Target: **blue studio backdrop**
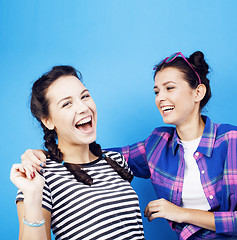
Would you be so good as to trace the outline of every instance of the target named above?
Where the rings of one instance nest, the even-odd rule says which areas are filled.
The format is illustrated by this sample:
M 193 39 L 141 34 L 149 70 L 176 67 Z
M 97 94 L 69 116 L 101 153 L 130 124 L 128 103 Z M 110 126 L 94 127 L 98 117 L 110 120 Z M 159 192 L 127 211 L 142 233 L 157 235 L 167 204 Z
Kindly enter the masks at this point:
M 39 125 L 30 114 L 29 103 L 29 96 L 32 83 L 43 73 L 49 70 L 52 66 L 64 64 L 71 65 L 78 69 L 82 74 L 84 83 L 91 93 L 97 105 L 98 113 L 98 142 L 105 148 L 130 144 L 146 138 L 154 128 L 163 125 L 162 119 L 154 103 L 153 84 L 153 66 L 163 58 L 175 52 L 180 51 L 187 56 L 197 50 L 203 51 L 207 61 L 211 67 L 210 78 L 213 96 L 205 111 L 215 122 L 229 123 L 237 125 L 236 96 L 237 83 L 236 79 L 237 57 L 237 30 L 236 0 L 165 0 L 49 0 L 0 0 L 0 62 L 1 114 L 0 122 L 1 134 L 0 146 L 1 150 L 1 179 L 0 200 L 2 208 L 0 222 L 1 239 L 18 239 L 18 223 L 15 200 L 17 188 L 10 182 L 9 175 L 12 164 L 20 161 L 21 154 L 28 148 L 42 148 L 42 133 Z M 177 239 L 165 220 L 159 219 L 149 222 L 144 217 L 143 220 L 146 240 Z M 135 178 L 132 185 L 139 196 L 142 214 L 149 201 L 157 199 L 149 180 Z

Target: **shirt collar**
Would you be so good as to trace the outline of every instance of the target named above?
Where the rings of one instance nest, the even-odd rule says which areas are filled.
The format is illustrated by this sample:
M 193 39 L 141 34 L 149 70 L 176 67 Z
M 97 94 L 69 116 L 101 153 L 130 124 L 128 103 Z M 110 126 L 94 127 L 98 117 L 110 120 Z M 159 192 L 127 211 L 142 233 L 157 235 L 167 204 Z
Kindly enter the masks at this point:
M 202 118 L 205 124 L 205 126 L 203 134 L 198 147 L 197 150 L 199 152 L 207 156 L 207 157 L 211 157 L 213 151 L 215 139 L 216 137 L 216 125 L 211 121 L 209 117 L 202 115 Z M 174 134 L 172 140 L 172 151 L 174 155 L 175 153 L 178 145 L 182 143 L 181 142 L 179 138 L 176 130 L 175 129 Z
M 172 140 L 171 143 L 172 141 L 172 150 L 174 156 L 175 154 L 175 153 L 179 144 L 181 144 L 179 137 L 178 138 L 177 130 L 175 129 Z

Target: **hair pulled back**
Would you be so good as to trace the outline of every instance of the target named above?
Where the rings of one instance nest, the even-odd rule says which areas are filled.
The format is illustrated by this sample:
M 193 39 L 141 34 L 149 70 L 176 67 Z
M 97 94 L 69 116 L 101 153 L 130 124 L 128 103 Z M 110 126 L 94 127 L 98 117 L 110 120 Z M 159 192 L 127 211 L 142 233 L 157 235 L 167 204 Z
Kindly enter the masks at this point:
M 80 82 L 82 78 L 81 73 L 74 68 L 70 66 L 54 66 L 51 70 L 42 75 L 33 85 L 31 95 L 31 101 L 30 106 L 32 114 L 40 123 L 44 133 L 44 144 L 47 150 L 47 157 L 60 163 L 63 163 L 63 154 L 58 147 L 57 140 L 57 134 L 55 130 L 50 130 L 42 123 L 41 119 L 48 118 L 49 116 L 49 102 L 46 97 L 47 91 L 51 84 L 59 78 L 65 76 L 75 76 Z M 108 157 L 103 155 L 100 145 L 95 142 L 89 144 L 90 151 L 96 156 L 101 157 L 103 156 L 108 163 L 122 178 L 131 182 L 133 177 L 127 170 L 123 168 L 115 161 Z M 65 163 L 64 166 L 73 174 L 77 181 L 81 182 L 87 185 L 92 185 L 93 179 L 81 168 L 80 164 Z
M 203 99 L 201 100 L 200 105 L 200 109 L 202 110 L 206 105 L 211 97 L 211 91 L 209 79 L 208 80 L 207 76 L 209 72 L 209 67 L 204 58 L 204 54 L 200 51 L 197 51 L 192 54 L 191 54 L 189 58 L 186 58 L 187 60 L 195 70 L 198 74 L 201 80 L 201 83 L 205 85 L 206 89 L 206 93 Z M 199 81 L 197 76 L 193 70 L 187 63 L 183 58 L 178 56 L 178 57 L 171 61 L 167 63 L 163 62 L 162 64 L 156 66 L 156 69 L 154 75 L 154 80 L 156 75 L 156 74 L 166 68 L 170 67 L 175 68 L 179 70 L 184 74 L 184 78 L 188 83 L 191 88 L 194 89 L 199 85 Z

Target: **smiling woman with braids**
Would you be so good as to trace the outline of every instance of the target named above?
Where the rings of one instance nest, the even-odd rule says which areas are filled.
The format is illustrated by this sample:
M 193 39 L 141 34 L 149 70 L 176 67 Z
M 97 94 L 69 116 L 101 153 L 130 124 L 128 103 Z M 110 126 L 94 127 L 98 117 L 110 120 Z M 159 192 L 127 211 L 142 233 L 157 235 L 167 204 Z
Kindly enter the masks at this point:
M 94 239 L 98 240 L 113 239 L 144 239 L 142 222 L 137 195 L 130 186 L 133 176 L 124 159 L 118 152 L 102 152 L 100 145 L 95 142 L 97 117 L 96 106 L 88 91 L 81 81 L 81 74 L 69 66 L 56 66 L 36 81 L 33 85 L 31 99 L 31 112 L 41 124 L 43 129 L 47 158 L 45 167 L 42 176 L 27 162 L 13 165 L 11 172 L 11 180 L 19 189 L 16 201 L 20 226 L 19 239 L 42 240 L 50 239 L 50 225 L 52 229 L 56 239 Z

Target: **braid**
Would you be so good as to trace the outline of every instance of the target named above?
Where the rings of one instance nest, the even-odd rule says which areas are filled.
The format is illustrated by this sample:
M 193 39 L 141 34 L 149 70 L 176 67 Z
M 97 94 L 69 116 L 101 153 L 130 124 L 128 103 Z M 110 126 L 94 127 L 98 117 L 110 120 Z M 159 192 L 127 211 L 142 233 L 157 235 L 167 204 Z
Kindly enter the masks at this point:
M 57 136 L 55 130 L 50 130 L 46 128 L 43 124 L 40 125 L 42 126 L 44 133 L 44 138 L 45 142 L 44 144 L 45 146 L 48 150 L 48 157 L 49 157 L 53 160 L 58 161 L 56 162 L 62 163 L 63 159 L 63 155 L 61 151 L 58 148 L 57 143 L 56 145 L 56 140 Z
M 56 138 L 57 136 L 55 130 L 50 130 L 46 128 L 42 123 L 41 125 L 44 131 L 44 134 L 45 146 L 48 150 L 48 157 L 49 157 L 53 160 L 58 161 L 56 162 L 62 163 L 63 161 L 63 154 L 58 147 L 57 143 L 56 142 Z M 73 174 L 77 181 L 81 182 L 87 185 L 91 185 L 93 183 L 93 179 L 85 172 L 87 171 L 82 170 L 79 164 L 66 163 L 65 161 L 64 166 Z
M 79 164 L 67 163 L 65 161 L 64 166 L 73 174 L 77 181 L 84 183 L 86 185 L 87 185 L 91 186 L 93 182 L 93 180 L 90 175 L 88 175 L 86 171 L 82 170 Z
M 128 181 L 131 182 L 133 178 L 133 175 L 129 173 L 126 169 L 120 166 L 117 162 L 113 160 L 109 157 L 107 156 L 103 156 L 104 158 L 111 167 L 120 175 L 123 179 Z M 101 146 L 95 142 L 94 142 L 89 145 L 89 147 L 90 151 L 95 155 L 99 157 L 102 157 L 103 153 L 101 149 Z

